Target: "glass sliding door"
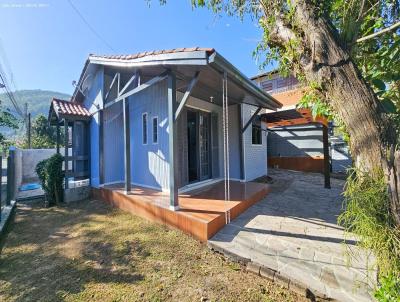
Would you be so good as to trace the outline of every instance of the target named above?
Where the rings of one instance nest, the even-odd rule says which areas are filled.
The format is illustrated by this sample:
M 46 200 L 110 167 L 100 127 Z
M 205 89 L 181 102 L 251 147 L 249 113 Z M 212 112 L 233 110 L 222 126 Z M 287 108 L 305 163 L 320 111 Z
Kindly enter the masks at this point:
M 199 112 L 199 139 L 200 169 L 200 180 L 210 179 L 210 121 L 209 114 L 205 113 Z
M 196 112 L 192 111 L 187 111 L 187 142 L 188 146 L 187 151 L 188 149 L 188 177 L 189 183 L 195 182 L 199 180 L 198 169 L 198 134 L 197 136 L 198 128 L 198 117 Z
M 211 150 L 210 123 L 211 121 L 210 114 L 205 112 L 188 110 L 187 115 L 187 121 L 188 165 L 188 169 L 189 183 L 205 180 L 211 178 L 211 167 L 210 154 Z

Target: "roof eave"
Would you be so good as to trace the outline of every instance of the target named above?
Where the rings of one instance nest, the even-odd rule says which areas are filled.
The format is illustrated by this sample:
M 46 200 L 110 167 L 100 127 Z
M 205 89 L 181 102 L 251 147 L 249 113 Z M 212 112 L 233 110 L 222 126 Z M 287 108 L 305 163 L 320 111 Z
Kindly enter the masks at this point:
M 201 50 L 190 52 L 164 53 L 159 54 L 147 55 L 142 57 L 130 59 L 106 58 L 101 57 L 97 56 L 89 56 L 89 62 L 93 64 L 97 64 L 104 65 L 122 67 L 137 67 L 155 65 L 207 65 L 207 57 L 208 59 L 207 51 Z
M 258 87 L 248 78 L 227 60 L 216 52 L 209 56 L 209 64 L 213 67 L 220 72 L 226 71 L 231 78 L 244 87 L 244 88 L 257 97 L 257 100 L 262 107 L 270 109 L 275 110 L 282 107 L 282 104 L 270 95 L 266 93 Z

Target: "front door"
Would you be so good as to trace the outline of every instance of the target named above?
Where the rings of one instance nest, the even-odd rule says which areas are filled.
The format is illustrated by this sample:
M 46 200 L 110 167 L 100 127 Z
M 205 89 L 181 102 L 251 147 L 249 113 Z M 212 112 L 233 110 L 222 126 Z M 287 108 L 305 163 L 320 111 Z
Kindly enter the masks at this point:
M 210 114 L 198 111 L 187 110 L 187 122 L 188 164 L 188 173 L 189 183 L 191 183 L 211 178 L 210 167 Z

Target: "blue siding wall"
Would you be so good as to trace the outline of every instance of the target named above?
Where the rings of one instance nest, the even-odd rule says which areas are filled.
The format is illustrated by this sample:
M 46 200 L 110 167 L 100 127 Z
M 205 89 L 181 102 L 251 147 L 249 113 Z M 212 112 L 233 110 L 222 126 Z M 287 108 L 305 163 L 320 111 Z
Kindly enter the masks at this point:
M 162 81 L 129 98 L 130 110 L 131 152 L 131 162 L 132 184 L 164 190 L 168 190 L 169 184 L 168 126 L 167 115 L 167 86 L 166 81 Z M 122 104 L 117 104 L 104 110 L 104 175 L 106 183 L 124 181 L 124 152 Z M 99 67 L 94 76 L 93 82 L 84 102 L 85 107 L 93 114 L 90 124 L 91 185 L 95 187 L 99 187 L 99 115 L 97 106 L 103 107 L 103 89 L 104 81 L 103 68 Z M 229 109 L 229 117 L 230 175 L 232 179 L 240 179 L 240 151 L 239 146 L 240 124 L 238 120 L 238 110 L 242 110 L 243 126 L 256 108 L 248 105 L 231 105 Z M 249 127 L 243 137 L 245 176 L 247 181 L 266 174 L 267 170 L 266 138 L 263 132 L 263 146 L 251 146 L 251 127 Z M 223 146 L 222 123 L 222 108 L 214 104 L 190 97 L 187 104 L 190 107 L 218 114 L 219 162 L 220 176 L 223 177 Z M 148 113 L 147 135 L 148 139 L 147 145 L 142 143 L 142 113 Z M 158 117 L 158 143 L 154 144 L 152 140 L 153 136 L 153 130 L 152 123 L 153 117 Z M 183 94 L 177 93 L 179 100 Z M 180 157 L 185 155 L 180 153 Z
M 130 110 L 131 151 L 131 167 L 132 183 L 159 189 L 167 190 L 169 185 L 168 131 L 167 108 L 167 85 L 166 81 L 162 81 L 129 98 Z M 142 139 L 142 114 L 147 112 L 147 144 L 144 145 Z M 153 132 L 152 121 L 153 117 L 158 117 L 158 144 L 153 144 Z
M 244 133 L 243 137 L 243 141 L 245 176 L 245 181 L 250 181 L 267 174 L 267 132 L 265 131 L 262 132 L 262 145 L 252 145 L 252 129 L 251 124 Z M 258 109 L 254 106 L 249 105 L 245 104 L 242 104 L 242 116 L 243 121 L 242 126 L 244 126 L 251 117 L 253 112 L 254 112 Z M 265 129 L 266 128 L 264 123 L 261 123 L 262 128 Z
M 104 164 L 104 179 L 105 183 L 121 182 L 124 181 L 124 152 L 123 129 L 122 101 L 110 107 L 104 109 Z
M 98 110 L 96 106 L 100 106 L 100 109 L 103 104 L 103 68 L 99 67 L 97 71 L 95 72 L 91 87 L 86 93 L 86 97 L 83 104 L 93 115 L 93 116 L 90 122 L 90 163 L 91 185 L 94 187 L 98 187 L 100 183 L 99 182 L 99 117 Z

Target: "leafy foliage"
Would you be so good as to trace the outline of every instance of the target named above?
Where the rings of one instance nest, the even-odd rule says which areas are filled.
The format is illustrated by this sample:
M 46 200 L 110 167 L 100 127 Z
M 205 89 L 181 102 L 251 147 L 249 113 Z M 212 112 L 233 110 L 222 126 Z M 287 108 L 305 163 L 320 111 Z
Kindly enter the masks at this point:
M 354 169 L 347 181 L 344 194 L 345 198 L 344 205 L 345 211 L 338 217 L 338 222 L 345 227 L 346 231 L 356 234 L 360 240 L 358 244 L 362 247 L 373 251 L 376 257 L 380 273 L 380 278 L 383 285 L 388 287 L 377 291 L 377 295 L 382 297 L 392 291 L 390 282 L 394 282 L 398 288 L 400 277 L 400 229 L 396 228 L 393 218 L 390 211 L 390 203 L 383 171 L 377 171 L 374 175 L 365 173 L 359 170 Z M 397 299 L 400 299 L 400 292 L 397 292 Z M 382 298 L 382 301 L 399 301 L 397 300 L 386 300 Z M 391 281 L 388 280 L 389 276 Z
M 398 116 L 400 112 L 400 39 L 399 35 L 400 29 L 394 32 L 383 34 L 359 43 L 355 42 L 360 38 L 381 30 L 400 20 L 400 2 L 396 0 L 368 0 L 364 1 L 352 0 L 330 0 L 318 1 L 312 0 L 311 2 L 317 14 L 324 17 L 331 24 L 338 35 L 339 39 L 347 48 L 352 59 L 360 69 L 364 78 L 374 90 L 381 101 L 382 105 L 395 121 L 400 124 Z M 197 7 L 208 7 L 216 13 L 225 13 L 229 15 L 235 15 L 243 18 L 246 14 L 259 21 L 259 25 L 263 30 L 263 38 L 253 54 L 262 62 L 261 67 L 262 68 L 278 61 L 280 73 L 284 75 L 294 73 L 298 79 L 309 86 L 313 83 L 307 83 L 300 65 L 303 53 L 310 51 L 303 48 L 301 42 L 307 28 L 302 28 L 297 24 L 294 17 L 295 5 L 301 1 L 270 0 L 192 0 L 192 6 Z M 316 99 L 315 95 L 322 90 L 315 87 L 307 92 L 311 95 L 305 99 L 306 104 L 318 111 L 324 107 L 324 97 L 322 93 Z M 292 30 L 286 42 L 282 43 L 276 39 L 276 31 L 283 30 L 280 26 L 280 22 Z M 167 0 L 161 0 L 163 4 Z
M 9 109 L 5 108 L 1 102 L 0 100 L 0 126 L 2 130 L 9 128 L 13 129 L 17 129 L 19 125 L 18 124 L 18 119 L 11 113 Z M 6 136 L 2 133 L 0 133 L 0 146 L 1 144 L 4 148 L 5 147 L 6 141 Z
M 42 185 L 42 187 L 46 194 L 50 206 L 58 203 L 62 200 L 63 192 L 63 184 L 64 174 L 62 170 L 63 156 L 56 154 L 51 157 L 38 163 L 36 167 L 36 172 Z
M 38 115 L 34 121 L 32 125 L 31 134 L 31 148 L 37 149 L 44 148 L 53 148 L 56 146 L 57 134 L 57 130 L 55 126 L 50 126 L 47 118 L 43 115 Z M 25 148 L 29 148 L 26 136 L 23 141 L 20 145 L 20 147 Z M 62 134 L 60 132 L 60 141 L 63 141 Z
M 378 302 L 396 302 L 400 301 L 399 292 L 400 294 L 400 279 L 392 274 L 389 275 L 381 278 L 381 284 L 380 288 L 376 291 L 374 295 Z
M 278 61 L 280 72 L 284 75 L 292 73 L 309 88 L 307 95 L 303 98 L 301 106 L 312 107 L 314 115 L 322 114 L 336 115 L 327 105 L 330 96 L 325 95 L 323 85 L 330 82 L 329 74 L 324 76 L 319 87 L 307 81 L 304 66 L 313 68 L 315 57 L 315 41 L 323 43 L 317 49 L 322 50 L 316 54 L 323 58 L 320 62 L 331 64 L 326 58 L 327 54 L 323 39 L 314 38 L 306 33 L 321 34 L 314 30 L 300 25 L 302 19 L 309 20 L 315 16 L 320 17 L 321 24 L 327 25 L 333 34 L 336 45 L 342 46 L 350 57 L 344 59 L 356 64 L 367 84 L 372 88 L 381 102 L 382 110 L 370 109 L 377 113 L 385 112 L 386 116 L 393 119 L 400 130 L 400 96 L 400 45 L 399 39 L 400 29 L 358 41 L 362 37 L 379 32 L 400 20 L 400 0 L 367 0 L 363 1 L 353 0 L 231 0 L 192 0 L 192 6 L 208 7 L 216 13 L 225 13 L 242 17 L 247 14 L 258 20 L 263 32 L 263 39 L 255 51 L 255 55 L 264 59 L 262 67 Z M 395 228 L 390 206 L 386 182 L 382 173 L 365 174 L 356 170 L 346 184 L 346 210 L 339 219 L 348 231 L 354 231 L 361 239 L 361 243 L 364 247 L 372 249 L 377 256 L 382 278 L 392 275 L 398 281 L 400 270 L 400 230 Z M 390 296 L 393 288 L 387 279 L 382 279 L 381 296 Z M 301 16 L 296 19 L 296 12 Z M 302 8 L 297 11 L 296 5 Z M 163 4 L 167 0 L 160 0 Z M 346 120 L 348 126 L 350 121 Z

